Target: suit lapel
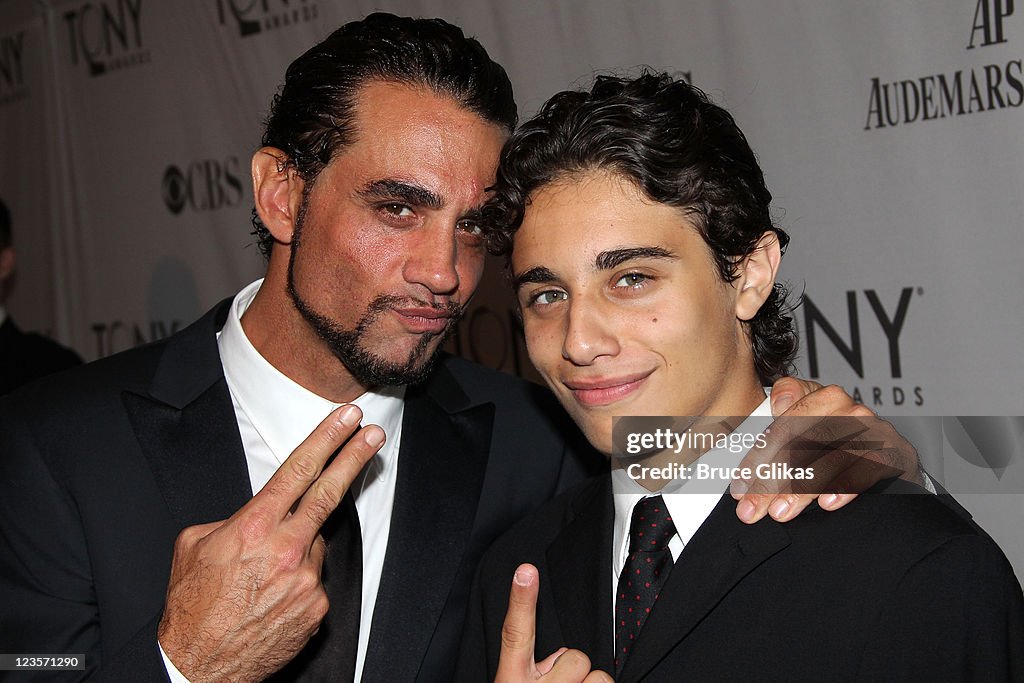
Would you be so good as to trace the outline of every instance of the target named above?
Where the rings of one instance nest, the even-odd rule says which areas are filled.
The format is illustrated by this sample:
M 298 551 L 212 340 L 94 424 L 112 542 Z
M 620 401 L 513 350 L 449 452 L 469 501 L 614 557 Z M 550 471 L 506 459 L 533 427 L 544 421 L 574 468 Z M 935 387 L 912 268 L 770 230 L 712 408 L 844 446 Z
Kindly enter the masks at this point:
M 227 314 L 230 300 L 222 303 L 167 343 L 156 369 L 147 395 L 124 391 L 122 399 L 140 447 L 148 462 L 173 518 L 180 527 L 222 519 L 231 515 L 252 496 L 246 463 L 232 403 L 221 365 L 215 337 Z
M 614 515 L 610 479 L 605 476 L 584 487 L 572 503 L 573 516 L 547 550 L 547 560 L 550 571 L 550 582 L 564 643 L 569 647 L 582 650 L 591 658 L 594 668 L 613 672 L 611 557 Z
M 673 567 L 668 581 L 647 621 L 633 650 L 626 662 L 619 680 L 625 682 L 641 680 L 673 648 L 689 634 L 744 577 L 769 558 L 785 548 L 790 542 L 789 535 L 780 524 L 768 519 L 750 527 L 739 521 L 735 513 L 735 502 L 729 495 L 725 495 L 685 548 Z
M 387 551 L 375 608 L 363 680 L 415 680 L 457 574 L 471 533 L 487 464 L 495 408 L 491 402 L 472 406 L 448 369 L 439 367 L 426 387 L 410 387 L 406 396 L 395 497 Z

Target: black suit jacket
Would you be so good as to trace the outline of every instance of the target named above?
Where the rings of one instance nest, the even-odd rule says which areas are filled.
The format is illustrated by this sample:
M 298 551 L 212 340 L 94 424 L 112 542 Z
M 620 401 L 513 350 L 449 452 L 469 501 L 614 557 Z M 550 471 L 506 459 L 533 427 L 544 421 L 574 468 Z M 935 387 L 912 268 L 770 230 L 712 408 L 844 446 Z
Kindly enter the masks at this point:
M 0 325 L 0 396 L 34 379 L 82 364 L 81 358 L 73 351 L 44 336 L 21 331 L 9 316 Z
M 785 526 L 766 519 L 750 527 L 737 520 L 734 500 L 727 494 L 684 548 L 621 673 L 619 681 L 985 680 L 1024 681 L 1024 599 L 1012 569 L 999 548 L 974 524 L 931 495 L 867 494 L 846 508 L 829 514 L 814 506 Z M 458 680 L 489 681 L 495 672 L 512 573 L 520 562 L 531 562 L 540 569 L 536 655 L 539 660 L 563 645 L 585 651 L 596 667 L 612 673 L 613 642 L 611 573 L 613 505 L 609 478 L 605 475 L 566 493 L 508 532 L 483 558 L 474 591 Z M 887 483 L 892 491 L 910 491 L 912 487 L 899 481 Z
M 229 302 L 224 302 L 193 325 L 167 340 L 119 354 L 8 395 L 0 406 L 0 640 L 6 653 L 83 653 L 91 673 L 109 681 L 162 680 L 165 676 L 156 641 L 175 537 L 185 526 L 227 518 L 252 496 L 246 463 L 214 336 L 226 317 Z M 448 681 L 452 675 L 472 578 L 479 556 L 495 537 L 570 482 L 582 479 L 584 466 L 565 440 L 566 420 L 543 389 L 447 356 L 427 384 L 407 390 L 395 507 L 364 672 L 363 681 Z

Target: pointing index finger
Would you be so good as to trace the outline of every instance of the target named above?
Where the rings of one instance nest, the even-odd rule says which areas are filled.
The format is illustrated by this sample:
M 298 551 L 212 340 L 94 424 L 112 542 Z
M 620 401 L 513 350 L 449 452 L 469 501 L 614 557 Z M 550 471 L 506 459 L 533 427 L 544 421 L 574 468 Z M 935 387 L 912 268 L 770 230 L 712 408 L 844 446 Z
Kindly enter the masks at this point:
M 522 564 L 517 568 L 511 585 L 508 608 L 502 629 L 497 680 L 518 680 L 519 676 L 532 671 L 535 664 L 534 657 L 536 608 L 539 589 L 539 578 L 538 571 L 532 564 Z

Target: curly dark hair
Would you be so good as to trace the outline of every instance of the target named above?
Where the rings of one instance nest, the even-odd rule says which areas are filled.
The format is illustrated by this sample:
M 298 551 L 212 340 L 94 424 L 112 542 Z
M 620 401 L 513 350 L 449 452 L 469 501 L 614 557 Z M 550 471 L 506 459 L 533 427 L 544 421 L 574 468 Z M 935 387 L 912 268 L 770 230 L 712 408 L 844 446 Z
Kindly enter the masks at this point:
M 569 176 L 604 168 L 629 179 L 651 200 L 684 210 L 710 248 L 723 281 L 730 282 L 738 278 L 737 265 L 754 250 L 765 231 L 775 231 L 783 252 L 790 238 L 771 221 L 769 206 L 772 198 L 754 154 L 730 113 L 711 102 L 701 90 L 668 74 L 645 72 L 635 79 L 599 75 L 589 91 L 565 91 L 555 95 L 509 139 L 502 152 L 494 193 L 483 211 L 483 223 L 491 253 L 508 256 L 532 194 L 541 187 Z M 762 382 L 769 383 L 792 370 L 798 343 L 785 287 L 778 283 L 749 325 L 756 368 Z
M 461 29 L 440 19 L 417 19 L 385 13 L 374 13 L 359 21 L 347 23 L 295 60 L 287 69 L 284 85 L 273 100 L 261 144 L 278 148 L 287 153 L 287 164 L 293 166 L 304 181 L 307 193 L 318 175 L 340 149 L 353 141 L 354 110 L 360 88 L 372 80 L 425 86 L 438 93 L 444 93 L 484 119 L 511 132 L 517 123 L 517 111 L 511 84 L 504 69 L 491 59 L 479 41 L 465 36 Z M 254 210 L 252 222 L 261 253 L 268 257 L 274 240 Z

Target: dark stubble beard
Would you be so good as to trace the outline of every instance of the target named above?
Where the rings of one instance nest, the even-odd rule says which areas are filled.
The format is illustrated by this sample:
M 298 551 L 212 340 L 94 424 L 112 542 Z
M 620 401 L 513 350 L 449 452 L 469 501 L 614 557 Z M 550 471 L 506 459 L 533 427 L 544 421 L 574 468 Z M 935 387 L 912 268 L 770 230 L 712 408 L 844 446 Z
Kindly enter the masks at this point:
M 296 220 L 288 269 L 287 289 L 295 308 L 355 379 L 366 387 L 416 384 L 425 381 L 435 367 L 443 343 L 451 335 L 464 311 L 464 307 L 452 302 L 440 307 L 406 297 L 382 294 L 372 300 L 354 328 L 346 329 L 336 321 L 313 310 L 296 289 L 293 272 L 297 253 L 301 244 L 301 233 L 305 218 L 307 201 L 304 196 Z M 404 362 L 395 362 L 374 353 L 365 344 L 367 334 L 373 324 L 391 308 L 411 305 L 416 306 L 430 306 L 449 315 L 445 328 L 439 332 L 422 334 Z M 433 351 L 428 350 L 436 339 Z

